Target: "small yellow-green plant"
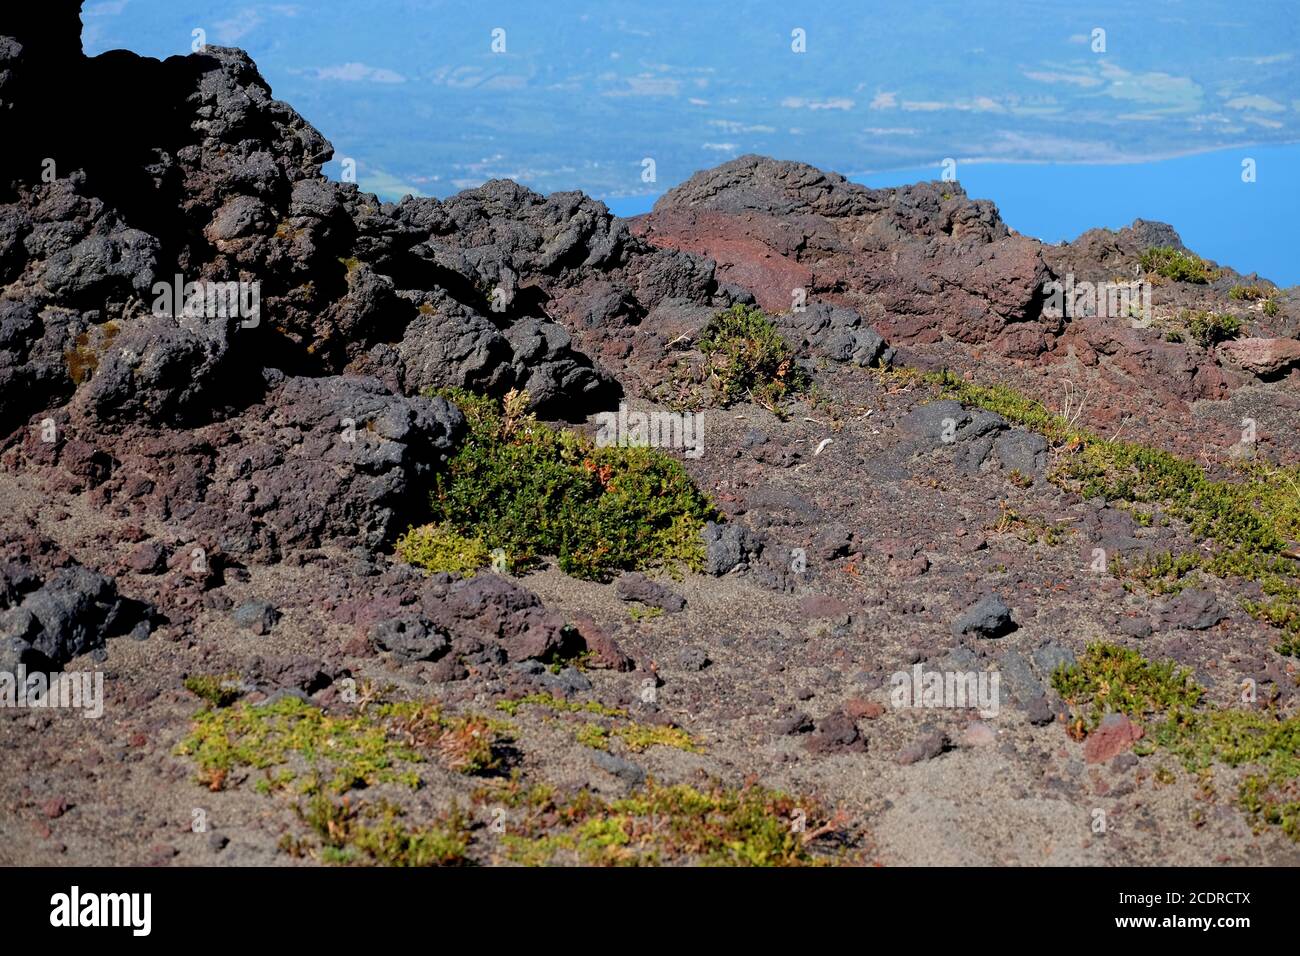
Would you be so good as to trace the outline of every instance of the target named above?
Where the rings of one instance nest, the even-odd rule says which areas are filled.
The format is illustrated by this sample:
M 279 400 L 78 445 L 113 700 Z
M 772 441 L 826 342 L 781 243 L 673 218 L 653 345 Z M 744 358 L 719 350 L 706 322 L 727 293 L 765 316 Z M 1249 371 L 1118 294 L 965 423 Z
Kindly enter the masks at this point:
M 561 713 L 584 713 L 607 717 L 628 717 L 627 711 L 619 708 L 612 708 L 595 701 L 578 702 L 566 700 L 544 692 L 539 692 L 515 698 L 498 701 L 495 707 L 513 716 L 524 706 L 537 706 Z
M 1144 556 L 1132 562 L 1127 562 L 1120 556 L 1113 557 L 1109 563 L 1109 570 L 1118 578 L 1138 584 L 1146 591 L 1153 594 L 1179 593 L 1197 582 L 1195 573 L 1203 566 L 1204 562 L 1201 556 L 1190 552 L 1177 555 L 1167 552 Z
M 641 752 L 653 746 L 663 746 L 688 752 L 701 752 L 702 748 L 693 736 L 681 728 L 663 725 L 634 723 L 625 726 L 615 727 L 611 732 L 617 737 L 633 752 Z
M 403 822 L 404 812 L 391 802 L 381 801 L 357 807 L 345 796 L 340 802 L 318 793 L 296 809 L 299 817 L 310 829 L 316 840 L 315 846 L 308 840 L 285 836 L 280 847 L 293 856 L 313 856 L 326 865 L 409 867 L 455 866 L 465 863 L 471 836 L 470 821 L 456 806 L 436 823 L 411 828 Z
M 467 537 L 458 533 L 446 524 L 428 524 L 411 528 L 395 542 L 395 552 L 403 561 L 431 572 L 449 572 L 465 577 L 473 576 L 478 570 L 488 565 L 491 554 L 480 539 Z
M 1151 714 L 1186 716 L 1200 701 L 1204 691 L 1193 682 L 1190 671 L 1169 662 L 1153 663 L 1137 652 L 1113 644 L 1093 642 L 1074 665 L 1061 665 L 1052 675 L 1052 685 L 1072 709 L 1079 731 L 1086 732 L 1096 728 L 1107 713 L 1121 713 L 1139 720 Z
M 206 702 L 210 707 L 217 708 L 226 707 L 238 700 L 242 693 L 233 675 L 218 676 L 212 675 L 190 675 L 182 682 L 185 688 Z
M 640 622 L 644 620 L 653 620 L 663 615 L 663 608 L 655 606 L 634 605 L 629 606 L 628 611 L 630 619 L 634 622 Z
M 480 716 L 449 716 L 434 702 L 403 702 L 384 704 L 351 714 L 333 716 L 298 698 L 288 697 L 268 704 L 235 706 L 201 711 L 194 717 L 191 732 L 177 747 L 177 753 L 194 759 L 201 781 L 214 791 L 226 788 L 233 771 L 267 770 L 284 767 L 287 772 L 272 778 L 272 790 L 290 783 L 298 770 L 309 774 L 309 780 L 325 779 L 329 789 L 339 794 L 353 788 L 392 782 L 417 787 L 421 779 L 414 766 L 435 755 L 446 768 L 465 773 L 478 773 L 500 767 L 499 747 L 506 736 L 500 726 Z
M 597 701 L 569 701 L 544 692 L 530 694 L 523 697 L 498 701 L 496 707 L 514 717 L 522 707 L 538 707 L 558 714 L 604 718 L 605 724 L 582 720 L 574 730 L 574 734 L 579 743 L 606 751 L 611 739 L 619 739 L 631 751 L 640 752 L 652 746 L 664 746 L 690 752 L 700 752 L 702 748 L 692 735 L 681 728 L 663 725 L 649 725 L 630 721 L 628 712 L 624 709 L 609 707 Z
M 830 862 L 830 858 L 813 853 L 817 840 L 845 836 L 843 817 L 827 814 L 814 799 L 801 799 L 754 785 L 735 789 L 716 784 L 698 789 L 689 785 L 661 786 L 650 780 L 643 789 L 623 799 L 606 801 L 585 789 L 570 799 L 562 799 L 552 789 L 525 789 L 514 781 L 479 798 L 524 809 L 524 820 L 511 823 L 500 841 L 509 860 L 527 865 L 545 865 L 565 862 L 601 866 L 657 865 L 676 862 L 726 866 L 807 866 Z
M 1257 284 L 1251 285 L 1234 285 L 1229 292 L 1229 298 L 1236 301 L 1254 302 L 1269 297 L 1269 290 Z
M 1145 723 L 1149 731 L 1138 747 L 1145 754 L 1160 750 L 1177 758 L 1188 771 L 1199 775 L 1204 790 L 1213 793 L 1210 777 L 1214 764 L 1251 769 L 1239 785 L 1237 803 L 1258 826 L 1275 825 L 1294 840 L 1300 841 L 1300 715 L 1284 716 L 1273 710 L 1207 706 L 1203 689 L 1194 682 L 1189 671 L 1170 661 L 1152 662 L 1135 651 L 1101 642 L 1090 645 L 1075 665 L 1058 667 L 1051 681 L 1072 708 L 1071 732 L 1075 737 L 1086 736 L 1107 713 L 1121 713 Z M 1155 779 L 1168 785 L 1176 779 L 1172 771 L 1161 766 Z
M 1005 502 L 999 502 L 999 518 L 990 529 L 995 532 L 1015 534 L 1024 543 L 1033 545 L 1041 542 L 1054 547 L 1062 541 L 1070 529 L 1066 523 L 1052 523 L 1033 516 L 1025 516 L 1013 509 Z

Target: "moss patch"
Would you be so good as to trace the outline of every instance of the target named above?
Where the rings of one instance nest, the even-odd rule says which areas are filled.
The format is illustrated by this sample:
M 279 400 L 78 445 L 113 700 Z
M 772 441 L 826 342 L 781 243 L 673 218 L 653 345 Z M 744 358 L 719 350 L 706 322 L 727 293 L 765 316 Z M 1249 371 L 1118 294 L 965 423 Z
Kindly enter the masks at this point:
M 635 623 L 656 619 L 660 617 L 664 614 L 663 608 L 655 606 L 635 604 L 631 604 L 628 608 L 629 619 Z
M 572 799 L 561 799 L 550 789 L 524 789 L 516 785 L 481 794 L 479 799 L 506 803 L 524 811 L 523 820 L 510 825 L 501 839 L 508 860 L 527 865 L 566 863 L 605 866 L 654 865 L 668 863 L 732 866 L 808 866 L 831 861 L 827 856 L 813 853 L 814 842 L 842 834 L 840 819 L 830 819 L 817 803 L 757 786 L 729 788 L 716 784 L 699 790 L 688 785 L 660 786 L 651 781 L 641 790 L 622 800 L 606 801 L 583 789 Z
M 496 702 L 496 708 L 514 716 L 522 706 L 536 706 L 562 713 L 584 713 L 607 717 L 626 718 L 628 715 L 626 710 L 608 707 L 596 701 L 575 702 L 556 697 L 547 693 L 536 693 L 517 698 Z
M 574 735 L 578 743 L 599 750 L 608 751 L 610 738 L 608 729 L 597 723 L 583 722 L 578 725 Z
M 689 752 L 703 752 L 703 747 L 688 731 L 674 726 L 643 724 L 630 720 L 627 710 L 608 707 L 596 701 L 577 702 L 561 699 L 545 693 L 535 693 L 521 698 L 499 701 L 496 707 L 514 716 L 523 706 L 540 707 L 557 714 L 603 717 L 610 726 L 598 722 L 582 721 L 574 728 L 574 737 L 579 743 L 601 750 L 609 750 L 611 741 L 617 739 L 630 751 L 640 753 L 653 746 L 665 746 Z
M 72 348 L 64 353 L 65 364 L 70 378 L 75 385 L 79 385 L 90 379 L 97 369 L 101 358 L 109 349 L 120 331 L 120 325 L 117 321 L 111 320 L 77 335 Z
M 233 772 L 285 768 L 274 775 L 267 772 L 260 789 L 279 789 L 295 779 L 300 771 L 308 774 L 303 790 L 314 790 L 322 780 L 333 793 L 383 783 L 398 783 L 414 788 L 422 782 L 415 766 L 434 756 L 449 769 L 464 773 L 478 773 L 498 768 L 502 760 L 499 751 L 506 737 L 505 728 L 480 716 L 447 717 L 435 702 L 408 702 L 385 704 L 352 715 L 332 716 L 297 698 L 286 698 L 273 703 L 202 711 L 195 716 L 190 734 L 177 746 L 177 754 L 192 757 L 199 771 L 199 780 L 213 790 L 225 789 Z
M 211 707 L 216 708 L 226 707 L 238 700 L 242 693 L 235 681 L 234 675 L 217 676 L 213 675 L 191 675 L 184 679 L 182 686 L 203 700 Z
M 524 412 L 526 393 L 510 393 L 503 402 L 459 390 L 440 392 L 465 412 L 470 432 L 437 481 L 430 498 L 430 516 L 436 532 L 416 528 L 403 537 L 405 551 L 413 556 L 469 563 L 497 549 L 508 570 L 524 570 L 548 555 L 557 558 L 561 570 L 576 577 L 605 581 L 621 570 L 703 568 L 703 525 L 717 516 L 707 498 L 697 490 L 680 462 L 656 449 L 637 447 L 599 447 L 576 431 L 550 428 Z
M 662 725 L 648 725 L 634 722 L 626 726 L 613 728 L 612 734 L 622 740 L 629 750 L 639 753 L 653 746 L 664 746 L 688 752 L 701 752 L 702 748 L 688 732 L 680 728 Z

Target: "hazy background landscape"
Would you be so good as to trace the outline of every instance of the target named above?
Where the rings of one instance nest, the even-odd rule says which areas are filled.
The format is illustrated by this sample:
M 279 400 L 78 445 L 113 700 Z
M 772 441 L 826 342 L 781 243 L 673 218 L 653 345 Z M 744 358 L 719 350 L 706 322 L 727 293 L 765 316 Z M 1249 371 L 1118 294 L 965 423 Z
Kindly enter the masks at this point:
M 1187 2 L 1097 3 L 1085 12 L 1069 2 L 812 3 L 794 11 L 785 4 L 710 5 L 682 2 L 481 2 L 471 8 L 439 0 L 385 0 L 364 4 L 327 0 L 309 4 L 104 0 L 86 5 L 84 43 L 89 54 L 122 47 L 157 58 L 189 52 L 196 28 L 210 43 L 248 49 L 278 96 L 292 103 L 334 143 L 339 157 L 354 158 L 361 187 L 393 200 L 406 193 L 443 196 L 497 177 L 510 177 L 542 192 L 581 188 L 625 215 L 646 211 L 656 196 L 696 171 L 749 152 L 807 162 L 876 186 L 938 176 L 950 157 L 967 192 L 996 200 L 1012 227 L 1052 242 L 1072 238 L 1088 226 L 1122 226 L 1136 217 L 1167 219 L 1203 254 L 1287 284 L 1300 281 L 1300 265 L 1285 241 L 1300 210 L 1300 194 L 1291 181 L 1300 124 L 1300 37 L 1292 4 Z M 1256 182 L 1242 182 L 1241 162 L 1256 160 Z M 794 30 L 804 30 L 806 53 L 792 51 Z M 655 181 L 643 180 L 644 160 L 654 160 Z M 504 30 L 504 52 L 492 51 L 496 29 Z

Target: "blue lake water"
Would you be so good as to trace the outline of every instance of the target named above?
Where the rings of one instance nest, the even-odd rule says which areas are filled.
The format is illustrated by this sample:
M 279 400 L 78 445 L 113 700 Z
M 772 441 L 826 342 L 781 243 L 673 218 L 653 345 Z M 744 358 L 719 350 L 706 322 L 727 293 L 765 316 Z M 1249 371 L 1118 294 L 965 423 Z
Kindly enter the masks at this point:
M 1300 254 L 1294 238 L 1300 219 L 1300 181 L 1293 174 L 1300 162 L 1300 143 L 1281 146 L 1247 147 L 1135 164 L 1023 164 L 958 162 L 957 178 L 970 197 L 994 200 L 1004 220 L 1020 233 L 1053 243 L 1071 240 L 1093 227 L 1120 228 L 1139 218 L 1172 223 L 1187 246 L 1203 256 L 1244 273 L 1256 273 L 1283 286 L 1300 284 Z M 855 180 L 872 187 L 894 186 L 942 177 L 938 165 L 859 176 Z M 604 199 L 614 213 L 627 216 L 649 211 L 657 195 Z M 1255 182 L 1242 182 L 1242 160 L 1255 160 Z

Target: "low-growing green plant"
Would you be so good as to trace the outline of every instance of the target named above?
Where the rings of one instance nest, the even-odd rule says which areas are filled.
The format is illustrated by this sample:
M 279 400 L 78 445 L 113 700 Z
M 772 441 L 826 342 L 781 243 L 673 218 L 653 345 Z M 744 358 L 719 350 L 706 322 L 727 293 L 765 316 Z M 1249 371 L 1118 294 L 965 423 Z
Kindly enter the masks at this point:
M 1234 285 L 1229 292 L 1229 298 L 1236 301 L 1244 301 L 1248 302 L 1257 301 L 1267 298 L 1269 294 L 1269 290 L 1263 286 L 1257 285 Z
M 1166 515 L 1185 524 L 1193 537 L 1212 542 L 1212 549 L 1163 559 L 1152 578 L 1167 590 L 1176 589 L 1176 580 L 1196 570 L 1220 578 L 1240 577 L 1259 583 L 1263 597 L 1242 604 L 1255 617 L 1285 631 L 1279 652 L 1300 654 L 1300 566 L 1295 557 L 1295 542 L 1300 541 L 1300 466 L 1276 467 L 1259 462 L 1243 464 L 1237 480 L 1215 480 L 1199 465 L 1162 450 L 1137 443 L 1106 439 L 1076 426 L 1038 402 L 1004 385 L 983 386 L 944 372 L 926 376 L 925 380 L 940 387 L 941 394 L 971 406 L 985 408 L 1045 436 L 1057 449 L 1057 463 L 1048 476 L 1054 483 L 1085 498 L 1100 497 L 1122 505 L 1159 506 Z
M 581 720 L 574 729 L 575 740 L 596 749 L 607 750 L 612 739 L 619 739 L 631 751 L 640 752 L 652 746 L 665 746 L 689 752 L 700 752 L 702 748 L 696 739 L 686 730 L 672 726 L 657 724 L 643 724 L 630 720 L 627 710 L 607 706 L 597 701 L 570 701 L 541 691 L 518 698 L 497 701 L 496 707 L 514 717 L 522 707 L 538 707 L 558 714 L 579 717 L 593 716 L 603 719 L 599 722 Z
M 1026 475 L 1017 469 L 1011 469 L 1007 474 L 1007 480 L 1017 487 L 1024 489 L 1031 487 L 1033 483 L 1033 479 L 1032 475 Z
M 755 785 L 735 789 L 716 784 L 698 789 L 689 785 L 661 786 L 650 780 L 642 789 L 622 799 L 607 801 L 584 789 L 570 799 L 561 799 L 553 790 L 534 788 L 525 792 L 516 782 L 479 795 L 480 799 L 525 810 L 522 821 L 511 823 L 500 839 L 509 860 L 526 865 L 544 865 L 567 862 L 601 866 L 659 865 L 676 862 L 721 866 L 810 866 L 832 861 L 812 851 L 818 839 L 844 836 L 845 817 L 826 814 L 815 800 L 797 798 Z
M 1170 662 L 1153 663 L 1135 651 L 1104 642 L 1095 642 L 1088 645 L 1081 657 L 1072 665 L 1060 665 L 1052 675 L 1052 685 L 1072 709 L 1076 733 L 1083 734 L 1096 728 L 1107 713 L 1121 713 L 1137 720 L 1152 714 L 1187 715 L 1201 700 L 1204 691 L 1192 680 L 1191 672 Z
M 605 717 L 627 717 L 628 713 L 624 709 L 608 707 L 596 701 L 577 702 L 566 700 L 544 692 L 538 692 L 515 698 L 501 700 L 496 703 L 496 708 L 514 716 L 522 706 L 537 706 L 561 713 L 585 713 Z
M 1246 778 L 1239 787 L 1238 800 L 1243 809 L 1247 812 L 1258 827 L 1267 826 L 1278 826 L 1290 839 L 1300 842 L 1300 786 L 1293 779 L 1280 786 L 1262 776 L 1252 775 Z
M 634 604 L 628 607 L 629 618 L 634 622 L 638 622 L 655 619 L 662 616 L 664 612 L 662 608 L 655 606 L 638 605 Z
M 1109 563 L 1109 569 L 1117 578 L 1138 583 L 1149 593 L 1158 594 L 1178 593 L 1197 582 L 1194 573 L 1204 565 L 1203 556 L 1191 552 L 1175 555 L 1168 551 L 1145 556 L 1128 563 L 1120 556 L 1115 556 Z
M 1181 759 L 1189 770 L 1197 771 L 1207 768 L 1215 761 L 1234 767 L 1246 764 L 1260 765 L 1270 780 L 1279 781 L 1300 777 L 1300 718 L 1284 719 L 1271 711 L 1222 708 L 1185 715 L 1180 721 L 1166 721 L 1159 725 L 1154 734 L 1155 742 Z
M 184 687 L 214 708 L 226 707 L 234 703 L 243 694 L 236 681 L 234 675 L 219 676 L 211 675 L 189 675 L 183 682 Z
M 653 746 L 662 746 L 693 753 L 702 752 L 703 748 L 693 736 L 681 728 L 661 725 L 650 725 L 633 722 L 606 727 L 599 723 L 584 720 L 579 722 L 574 730 L 574 739 L 579 743 L 599 750 L 608 751 L 612 740 L 619 739 L 630 752 L 640 753 Z
M 501 549 L 506 567 L 513 571 L 531 567 L 544 557 L 555 556 L 561 570 L 576 577 L 605 581 L 623 570 L 702 568 L 704 556 L 703 526 L 717 516 L 710 502 L 694 485 L 681 462 L 656 449 L 641 447 L 600 447 L 577 431 L 549 427 L 525 412 L 527 393 L 510 393 L 503 402 L 461 390 L 439 392 L 459 405 L 468 420 L 469 432 L 446 468 L 437 475 L 430 499 L 430 524 L 439 529 L 435 540 L 441 547 L 453 534 L 473 558 Z M 407 539 L 418 544 L 426 537 L 408 533 Z
M 1214 277 L 1214 273 L 1205 261 L 1193 254 L 1170 247 L 1150 247 L 1142 253 L 1139 260 L 1142 268 L 1145 272 L 1156 274 L 1174 281 L 1204 284 L 1210 281 Z
M 1005 502 L 999 502 L 999 519 L 988 529 L 996 533 L 1008 533 L 1016 535 L 1024 543 L 1033 545 L 1042 542 L 1053 547 L 1060 543 L 1070 530 L 1067 523 L 1050 523 L 1039 518 L 1023 515 L 1013 509 Z
M 449 572 L 465 577 L 473 576 L 478 570 L 488 565 L 490 558 L 490 552 L 480 539 L 467 537 L 458 533 L 446 524 L 429 524 L 411 528 L 395 542 L 395 552 L 403 561 L 431 572 Z
M 346 797 L 338 801 L 318 793 L 296 809 L 299 818 L 309 826 L 317 841 L 315 847 L 305 840 L 287 836 L 281 840 L 281 848 L 294 856 L 313 856 L 326 865 L 374 865 L 392 867 L 423 867 L 460 865 L 466 862 L 471 830 L 469 818 L 455 806 L 436 823 L 410 828 L 403 823 L 404 812 L 391 802 L 381 801 L 356 807 Z
M 271 703 L 202 711 L 194 717 L 190 734 L 177 746 L 177 754 L 192 757 L 199 771 L 199 780 L 213 790 L 225 789 L 232 771 L 286 768 L 272 780 L 272 790 L 292 782 L 297 768 L 309 773 L 309 781 L 327 777 L 327 786 L 336 793 L 386 782 L 418 787 L 421 778 L 413 766 L 435 755 L 446 768 L 468 774 L 495 769 L 502 763 L 497 751 L 505 736 L 501 727 L 478 715 L 449 716 L 434 702 L 400 702 L 381 705 L 349 715 L 333 716 L 298 698 L 288 697 Z M 305 789 L 317 789 L 312 782 Z
M 717 313 L 701 334 L 696 346 L 704 357 L 706 377 L 724 406 L 748 399 L 774 411 L 788 397 L 807 390 L 811 383 L 809 376 L 796 363 L 794 353 L 770 319 L 757 307 L 736 304 L 727 310 Z
M 584 721 L 578 724 L 574 732 L 575 740 L 582 745 L 603 751 L 609 751 L 609 730 L 598 723 Z
M 1183 310 L 1178 319 L 1184 324 L 1188 334 L 1192 340 L 1204 348 L 1236 337 L 1242 332 L 1242 324 L 1235 315 L 1199 310 Z
M 1144 754 L 1160 750 L 1180 760 L 1185 769 L 1201 776 L 1203 792 L 1214 792 L 1209 778 L 1214 764 L 1255 769 L 1239 785 L 1237 803 L 1258 826 L 1275 825 L 1294 840 L 1300 841 L 1300 714 L 1286 717 L 1267 709 L 1240 709 L 1207 705 L 1203 689 L 1193 681 L 1190 672 L 1171 661 L 1153 662 L 1134 651 L 1102 642 L 1091 644 L 1075 665 L 1058 667 L 1051 681 L 1072 708 L 1071 736 L 1082 737 L 1096 728 L 1105 713 L 1121 713 L 1145 723 L 1149 732 L 1139 746 Z M 1174 772 L 1162 766 L 1154 778 L 1163 785 L 1175 782 Z
M 628 725 L 616 727 L 612 730 L 612 734 L 622 740 L 629 750 L 639 753 L 653 746 L 663 746 L 688 752 L 701 752 L 702 748 L 696 739 L 686 731 L 680 728 L 656 724 L 643 724 L 634 722 Z

